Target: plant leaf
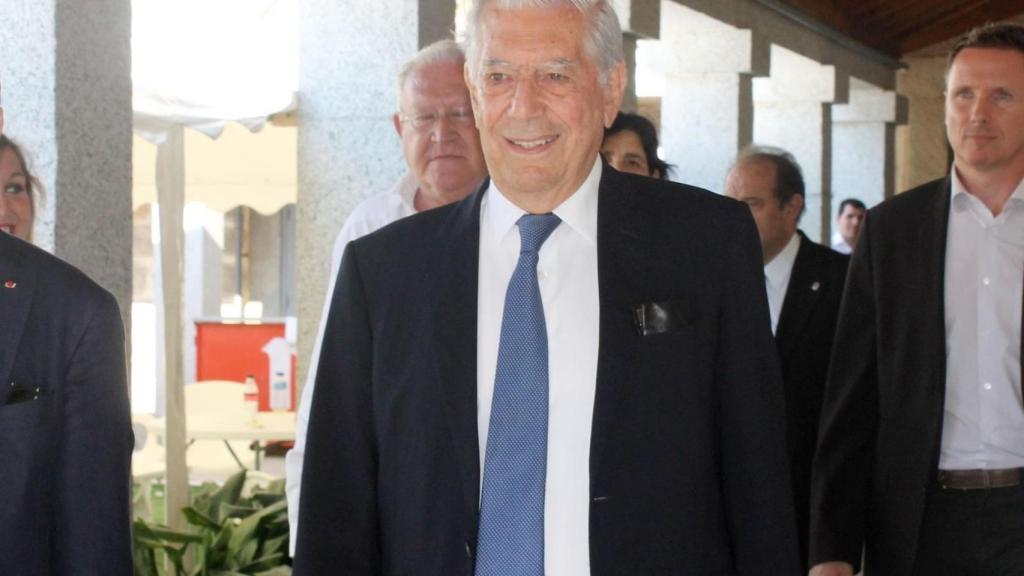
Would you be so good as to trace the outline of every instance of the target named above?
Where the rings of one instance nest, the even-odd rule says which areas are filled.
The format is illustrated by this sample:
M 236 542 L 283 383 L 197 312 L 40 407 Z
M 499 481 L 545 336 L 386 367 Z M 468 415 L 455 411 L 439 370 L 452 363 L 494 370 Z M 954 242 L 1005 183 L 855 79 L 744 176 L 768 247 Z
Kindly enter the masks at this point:
M 221 527 L 219 522 L 205 514 L 196 508 L 187 505 L 182 511 L 186 519 L 190 524 L 213 531 L 219 531 Z

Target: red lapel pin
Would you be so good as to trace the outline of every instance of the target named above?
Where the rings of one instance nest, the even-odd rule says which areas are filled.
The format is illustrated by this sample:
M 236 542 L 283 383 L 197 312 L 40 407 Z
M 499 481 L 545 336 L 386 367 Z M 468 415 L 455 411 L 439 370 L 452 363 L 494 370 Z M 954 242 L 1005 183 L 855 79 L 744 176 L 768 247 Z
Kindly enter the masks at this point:
M 16 282 L 11 280 L 8 280 L 4 283 L 4 287 L 8 289 L 12 289 L 16 287 L 17 283 Z

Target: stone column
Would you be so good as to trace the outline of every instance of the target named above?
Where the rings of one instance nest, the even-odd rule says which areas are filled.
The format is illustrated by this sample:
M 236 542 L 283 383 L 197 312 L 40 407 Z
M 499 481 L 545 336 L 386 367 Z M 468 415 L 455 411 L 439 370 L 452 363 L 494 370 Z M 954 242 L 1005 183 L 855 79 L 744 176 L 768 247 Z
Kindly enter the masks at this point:
M 625 60 L 627 68 L 627 83 L 621 108 L 625 112 L 636 113 L 638 107 L 636 89 L 636 53 L 638 39 L 657 39 L 659 35 L 661 1 L 657 0 L 612 0 L 623 32 L 623 47 Z
M 666 74 L 661 108 L 662 142 L 667 162 L 676 165 L 675 180 L 721 192 L 726 173 L 738 150 L 750 142 L 753 130 L 753 111 L 751 81 L 754 75 L 768 73 L 769 49 L 749 30 L 738 29 L 671 1 L 663 0 L 661 11 L 661 47 L 658 67 Z
M 952 159 L 946 136 L 944 122 L 945 56 L 911 56 L 906 59 L 908 67 L 897 74 L 898 93 L 914 103 L 907 110 L 906 125 L 899 126 L 896 130 L 897 161 L 896 192 L 901 192 L 946 175 L 951 167 Z
M 132 217 L 131 188 L 132 108 L 130 69 L 130 39 L 131 17 L 129 0 L 84 3 L 65 0 L 3 0 L 0 4 L 5 26 L 0 27 L 2 102 L 5 113 L 5 133 L 23 145 L 46 193 L 36 208 L 34 242 L 76 266 L 114 294 L 129 327 L 132 287 Z
M 870 207 L 891 196 L 894 190 L 894 155 L 895 125 L 897 121 L 898 99 L 894 92 L 882 90 L 852 79 L 848 104 L 832 105 L 832 150 L 833 154 L 831 218 L 829 222 L 834 222 L 841 200 L 852 197 L 857 198 Z
M 451 34 L 455 7 L 455 0 L 382 0 L 370 3 L 354 0 L 306 0 L 302 6 L 300 28 L 300 96 L 298 126 L 298 204 L 296 249 L 299 332 L 299 383 L 303 383 L 320 318 L 327 284 L 330 254 L 335 237 L 352 208 L 368 196 L 388 190 L 406 169 L 391 118 L 397 107 L 396 78 L 400 66 L 422 46 Z
M 832 102 L 845 101 L 848 90 L 848 77 L 837 73 L 835 67 L 821 64 L 777 46 L 772 46 L 771 78 L 755 79 L 754 84 L 755 117 L 754 122 L 754 143 L 781 147 L 794 155 L 802 170 L 806 188 L 805 199 L 806 209 L 799 226 L 814 241 L 827 241 L 830 233 L 832 149 Z

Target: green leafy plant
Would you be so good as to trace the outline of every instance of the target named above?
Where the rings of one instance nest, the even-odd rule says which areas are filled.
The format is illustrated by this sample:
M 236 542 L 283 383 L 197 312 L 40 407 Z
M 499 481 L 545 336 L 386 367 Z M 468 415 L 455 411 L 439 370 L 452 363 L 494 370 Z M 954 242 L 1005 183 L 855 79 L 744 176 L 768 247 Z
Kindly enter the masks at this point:
M 255 489 L 250 496 L 242 496 L 246 475 L 244 470 L 230 478 L 220 487 L 211 483 L 202 485 L 192 504 L 182 510 L 191 529 L 187 531 L 177 531 L 160 524 L 150 524 L 139 518 L 134 523 L 134 555 L 135 573 L 139 576 L 275 576 L 289 576 L 292 572 L 285 564 L 289 533 L 283 480 L 273 481 L 266 490 Z M 187 570 L 186 555 L 193 551 L 195 567 Z M 163 570 L 163 557 L 169 562 L 172 572 Z

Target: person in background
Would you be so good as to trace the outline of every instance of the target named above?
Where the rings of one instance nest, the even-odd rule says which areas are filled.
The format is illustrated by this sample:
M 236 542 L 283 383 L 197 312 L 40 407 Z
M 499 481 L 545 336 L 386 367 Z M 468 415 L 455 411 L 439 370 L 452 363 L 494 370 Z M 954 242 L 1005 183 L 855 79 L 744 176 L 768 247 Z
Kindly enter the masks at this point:
M 944 126 L 954 159 L 947 176 L 897 195 L 870 210 L 851 262 L 841 310 L 827 386 L 812 481 L 811 575 L 818 576 L 851 576 L 863 561 L 865 576 L 983 576 L 1024 574 L 1024 345 L 1022 335 L 1024 299 L 1024 26 L 1003 24 L 978 27 L 955 42 L 947 60 Z
M 29 171 L 25 157 L 19 145 L 5 135 L 0 134 L 0 188 L 0 231 L 8 233 L 27 241 L 31 241 L 35 212 L 35 195 L 39 187 L 38 181 Z
M 851 254 L 855 247 L 861 231 L 866 211 L 866 205 L 861 201 L 854 198 L 847 198 L 841 202 L 836 219 L 837 230 L 833 233 L 831 241 L 833 250 L 846 254 Z
M 350 214 L 334 243 L 328 289 L 319 330 L 298 409 L 295 446 L 286 456 L 286 487 L 291 534 L 290 549 L 294 553 L 298 534 L 300 497 L 306 436 L 324 329 L 328 315 L 338 269 L 346 246 L 352 241 L 404 217 L 462 199 L 478 187 L 486 176 L 486 168 L 480 147 L 478 131 L 474 125 L 470 99 L 463 77 L 464 54 L 458 44 L 451 40 L 442 40 L 422 49 L 402 67 L 398 76 L 398 110 L 393 117 L 393 125 L 399 137 L 408 170 L 390 190 L 363 201 Z
M 620 112 L 610 127 L 606 129 L 601 149 L 601 155 L 608 164 L 618 171 L 667 180 L 672 166 L 658 157 L 658 139 L 655 127 L 651 121 L 641 115 Z
M 611 0 L 477 0 L 468 14 L 465 76 L 491 180 L 465 200 L 406 218 L 350 243 L 345 251 L 324 336 L 308 431 L 295 576 L 337 574 L 443 576 L 646 574 L 796 575 L 800 572 L 785 450 L 783 390 L 771 336 L 756 229 L 747 207 L 706 190 L 610 170 L 599 156 L 603 135 L 618 113 L 626 80 L 621 29 Z
M 131 456 L 133 447 L 123 326 L 116 299 L 77 269 L 23 240 L 31 235 L 32 203 L 28 190 L 31 181 L 9 146 L 2 150 L 3 199 L 0 239 L 0 536 L 0 574 L 15 576 L 99 574 L 121 576 L 132 575 L 131 506 Z M 0 136 L 3 132 L 3 111 L 0 107 Z
M 849 258 L 812 241 L 797 227 L 805 206 L 804 200 L 805 188 L 800 168 L 791 154 L 777 148 L 754 146 L 743 151 L 727 175 L 726 195 L 747 204 L 754 217 L 762 243 L 765 281 L 773 330 L 784 382 L 787 432 L 786 436 L 802 560 L 806 570 L 810 495 L 811 468 L 816 444 L 820 412 L 835 329 Z

